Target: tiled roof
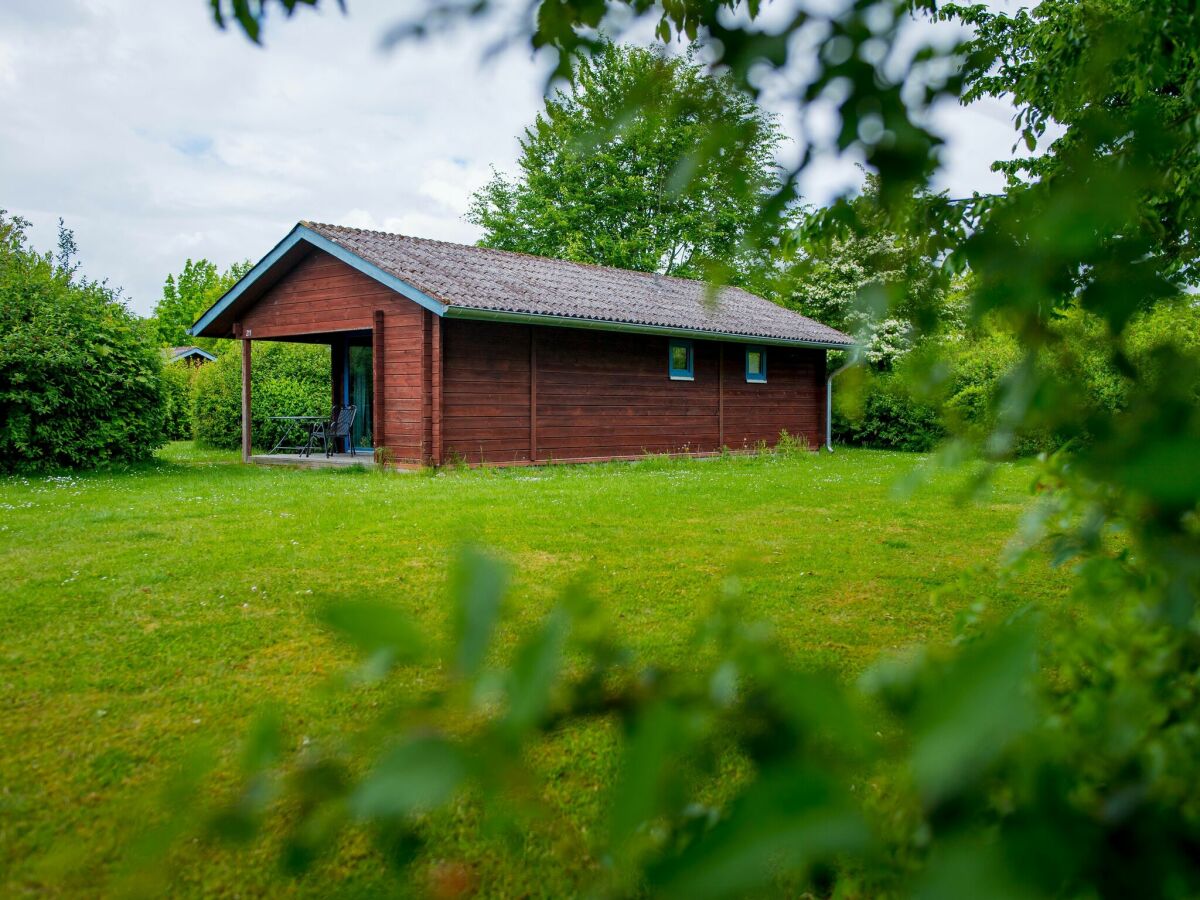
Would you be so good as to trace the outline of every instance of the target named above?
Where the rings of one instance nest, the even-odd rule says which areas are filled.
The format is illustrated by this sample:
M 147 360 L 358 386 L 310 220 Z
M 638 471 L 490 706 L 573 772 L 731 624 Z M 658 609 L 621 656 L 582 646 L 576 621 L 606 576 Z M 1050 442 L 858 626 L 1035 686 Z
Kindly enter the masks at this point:
M 452 309 L 557 317 L 621 325 L 676 329 L 734 336 L 848 346 L 853 340 L 843 333 L 736 287 L 724 287 L 713 298 L 703 282 L 432 240 L 303 221 L 303 226 Z

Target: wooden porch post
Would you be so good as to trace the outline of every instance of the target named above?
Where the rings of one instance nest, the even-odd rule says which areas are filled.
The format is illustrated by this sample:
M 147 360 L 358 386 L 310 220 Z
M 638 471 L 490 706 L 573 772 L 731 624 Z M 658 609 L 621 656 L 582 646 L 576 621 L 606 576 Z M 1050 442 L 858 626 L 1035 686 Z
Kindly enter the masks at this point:
M 346 349 L 344 337 L 332 338 L 330 347 L 331 357 L 331 409 L 342 407 L 344 400 L 344 368 Z
M 242 406 L 242 462 L 249 463 L 252 454 L 251 417 L 251 362 L 252 358 L 250 333 L 239 326 L 238 330 L 240 335 L 241 344 Z
M 420 378 L 421 418 L 421 430 L 419 450 L 419 460 L 422 465 L 432 464 L 433 454 L 433 398 L 432 375 L 433 313 L 429 310 L 422 310 L 422 320 Z
M 383 310 L 376 310 L 374 317 L 374 327 L 371 332 L 371 374 L 372 386 L 371 409 L 371 445 L 377 449 L 388 444 L 388 434 L 383 422 L 385 406 L 383 392 L 384 351 L 383 318 Z
M 443 462 L 442 423 L 443 403 L 442 390 L 443 344 L 441 316 L 432 315 L 431 351 L 431 382 L 432 402 L 431 417 L 432 465 L 441 466 Z
M 372 367 L 373 389 L 372 417 L 373 427 L 373 448 L 386 447 L 386 431 L 384 419 L 385 411 L 384 380 L 385 357 L 384 312 L 377 309 L 374 313 L 374 327 L 372 333 Z

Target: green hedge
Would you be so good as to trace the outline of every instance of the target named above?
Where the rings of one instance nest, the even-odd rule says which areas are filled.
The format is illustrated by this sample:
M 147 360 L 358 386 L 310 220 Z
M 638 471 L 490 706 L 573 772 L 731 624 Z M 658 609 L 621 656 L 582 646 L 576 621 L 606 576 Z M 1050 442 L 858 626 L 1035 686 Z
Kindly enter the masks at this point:
M 198 368 L 181 363 L 166 363 L 162 369 L 165 405 L 164 428 L 165 436 L 171 440 L 192 440 L 194 435 L 192 407 L 192 380 Z
M 75 279 L 68 252 L 75 247 L 69 231 L 60 234 L 60 257 L 36 253 L 26 244 L 23 219 L 9 220 L 0 213 L 0 471 L 23 471 L 93 467 L 107 462 L 140 460 L 149 457 L 162 444 L 165 409 L 161 355 L 149 327 L 126 308 L 116 293 L 103 284 Z
M 887 449 L 921 452 L 931 450 L 946 434 L 938 408 L 914 397 L 909 385 L 901 374 L 892 373 L 853 377 L 852 370 L 842 377 L 844 390 L 835 390 L 833 425 L 834 437 L 838 442 Z
M 839 378 L 835 386 L 834 437 L 841 442 L 887 449 L 929 451 L 951 432 L 981 442 L 996 428 L 999 396 L 1006 380 L 1012 378 L 1025 354 L 1017 337 L 1000 328 L 984 327 L 974 334 L 947 336 L 932 340 L 902 358 L 890 373 L 852 369 Z M 1100 424 L 1126 407 L 1129 381 L 1110 357 L 1103 322 L 1075 308 L 1050 324 L 1064 339 L 1052 355 L 1044 356 L 1039 363 L 1057 374 L 1052 387 L 1065 394 L 1058 401 L 1081 406 Z M 1183 353 L 1195 353 L 1200 346 L 1200 304 L 1192 297 L 1180 297 L 1135 320 L 1128 329 L 1121 363 L 1147 381 L 1174 375 L 1161 370 L 1159 349 L 1170 346 Z M 1059 448 L 1065 439 L 1033 418 L 1002 451 L 1022 457 Z M 1200 401 L 1200 384 L 1188 386 Z
M 288 415 L 329 414 L 331 405 L 330 354 L 328 346 L 302 344 L 254 342 L 251 368 L 252 378 L 252 440 L 255 448 L 270 448 L 278 438 L 278 426 L 268 420 L 272 416 Z M 200 445 L 229 449 L 239 448 L 241 439 L 241 353 L 229 352 L 198 368 L 192 384 L 192 409 L 195 439 Z

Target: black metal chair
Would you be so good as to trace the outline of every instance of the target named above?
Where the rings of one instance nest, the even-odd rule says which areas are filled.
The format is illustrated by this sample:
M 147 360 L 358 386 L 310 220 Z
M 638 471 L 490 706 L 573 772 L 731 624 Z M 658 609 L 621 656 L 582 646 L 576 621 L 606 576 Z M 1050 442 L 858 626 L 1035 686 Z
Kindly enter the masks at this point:
M 337 450 L 338 439 L 344 439 L 347 450 L 351 456 L 356 456 L 356 449 L 350 434 L 356 414 L 356 406 L 350 405 L 335 410 L 328 421 L 321 424 L 313 431 L 313 442 L 320 439 L 327 457 L 331 457 Z
M 316 422 L 310 426 L 307 444 L 300 455 L 310 456 L 312 451 L 320 441 L 322 449 L 327 449 L 326 435 L 332 428 L 332 423 L 338 418 L 340 407 L 334 405 L 329 417 Z

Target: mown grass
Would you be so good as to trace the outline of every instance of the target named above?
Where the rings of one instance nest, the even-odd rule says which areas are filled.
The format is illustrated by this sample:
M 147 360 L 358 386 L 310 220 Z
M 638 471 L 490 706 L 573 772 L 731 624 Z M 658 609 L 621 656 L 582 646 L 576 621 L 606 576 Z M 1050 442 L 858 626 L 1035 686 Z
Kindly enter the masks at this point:
M 441 677 L 438 663 L 405 671 L 386 686 L 336 687 L 355 657 L 316 622 L 315 608 L 340 598 L 386 598 L 405 609 L 437 646 L 447 629 L 446 571 L 457 547 L 468 540 L 490 547 L 510 563 L 514 577 L 500 652 L 547 610 L 564 584 L 583 573 L 626 644 L 662 665 L 689 666 L 689 630 L 731 577 L 738 579 L 750 616 L 768 621 L 802 664 L 835 669 L 849 679 L 886 651 L 953 636 L 956 618 L 985 600 L 995 615 L 1029 601 L 1059 607 L 1069 576 L 1036 559 L 1000 578 L 999 559 L 1030 499 L 1031 465 L 1002 466 L 979 499 L 963 503 L 961 478 L 939 477 L 905 498 L 893 490 L 922 460 L 912 455 L 846 450 L 825 454 L 418 474 L 285 470 L 239 466 L 233 456 L 176 444 L 151 465 L 120 472 L 0 481 L 0 894 L 35 891 L 88 895 L 119 889 L 137 866 L 138 834 L 162 811 L 161 790 L 198 745 L 216 747 L 217 767 L 207 783 L 217 797 L 236 774 L 233 751 L 258 711 L 269 704 L 281 709 L 291 750 L 334 744 L 374 716 L 392 690 L 419 691 Z M 426 875 L 436 883 L 446 859 L 486 896 L 571 894 L 586 869 L 586 849 L 612 763 L 611 735 L 597 727 L 558 734 L 534 751 L 549 803 L 563 815 L 516 849 L 480 836 L 466 803 L 430 822 Z M 328 895 L 335 877 L 343 893 L 373 893 L 388 883 L 384 865 L 365 835 L 350 833 L 305 881 L 281 875 L 271 839 L 240 849 L 186 839 L 171 854 L 172 893 L 257 895 L 284 893 Z M 551 851 L 578 844 L 580 872 L 550 871 L 540 863 Z

